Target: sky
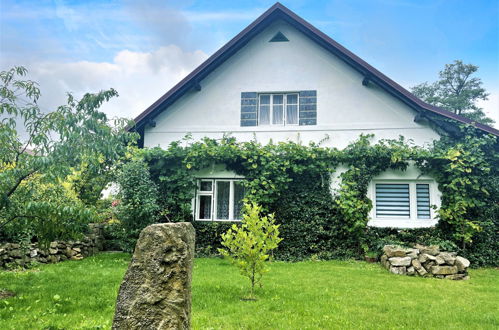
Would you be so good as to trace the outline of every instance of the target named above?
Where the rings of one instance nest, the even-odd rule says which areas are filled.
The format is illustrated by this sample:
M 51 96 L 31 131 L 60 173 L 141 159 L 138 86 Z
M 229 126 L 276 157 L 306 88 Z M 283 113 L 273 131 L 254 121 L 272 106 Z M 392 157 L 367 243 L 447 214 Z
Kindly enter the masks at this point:
M 209 0 L 205 1 L 131 0 L 118 1 L 18 0 L 0 0 L 0 70 L 5 70 L 15 65 L 22 65 L 29 69 L 31 79 L 40 83 L 42 97 L 39 104 L 46 111 L 65 103 L 66 93 L 70 92 L 77 96 L 114 87 L 120 95 L 101 108 L 111 117 L 135 117 L 271 6 L 275 2 L 261 0 L 245 1 Z M 490 94 L 489 100 L 479 103 L 499 128 L 499 0 L 413 0 L 320 0 L 316 1 L 290 0 L 281 2 L 287 7 L 400 84 L 407 88 L 426 81 L 432 82 L 438 79 L 438 73 L 445 65 L 457 59 L 479 66 L 478 74 Z

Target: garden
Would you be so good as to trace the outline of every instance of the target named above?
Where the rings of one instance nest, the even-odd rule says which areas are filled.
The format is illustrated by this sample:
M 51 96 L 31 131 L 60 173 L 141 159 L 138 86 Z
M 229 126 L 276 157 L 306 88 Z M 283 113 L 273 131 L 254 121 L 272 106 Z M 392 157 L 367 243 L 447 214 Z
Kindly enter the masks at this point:
M 207 139 L 195 141 L 188 136 L 166 148 L 138 149 L 132 122 L 122 119 L 109 119 L 98 107 L 118 94 L 113 90 L 85 95 L 78 100 L 69 93 L 67 103 L 46 114 L 35 104 L 41 92 L 36 83 L 25 78 L 28 71 L 18 67 L 0 74 L 1 115 L 5 116 L 0 126 L 0 264 L 5 270 L 0 270 L 0 324 L 2 328 L 17 329 L 110 328 L 118 289 L 141 231 L 152 223 L 191 222 L 196 230 L 196 253 L 192 289 L 193 304 L 192 323 L 194 328 L 382 328 L 497 328 L 499 324 L 497 313 L 499 294 L 499 239 L 499 144 L 496 137 L 477 130 L 472 126 L 457 126 L 449 121 L 441 125 L 453 125 L 454 129 L 431 146 L 419 147 L 404 139 L 374 141 L 373 135 L 362 135 L 344 149 L 325 148 L 318 144 L 239 142 L 229 135 L 219 140 Z M 367 225 L 372 203 L 367 196 L 368 182 L 387 169 L 404 170 L 414 165 L 423 173 L 434 177 L 442 194 L 442 205 L 436 211 L 439 221 L 436 227 L 416 229 L 372 228 Z M 441 250 L 453 251 L 471 261 L 470 281 L 454 281 L 392 275 L 379 265 L 361 261 L 367 256 L 377 260 L 386 244 L 409 247 L 419 244 L 439 246 Z M 246 206 L 243 222 L 193 221 L 192 203 L 198 183 L 196 174 L 200 171 L 220 164 L 242 177 Z M 338 165 L 345 166 L 340 186 L 331 194 L 331 179 Z M 92 237 L 91 226 L 100 228 L 102 237 L 98 245 Z M 106 199 L 101 192 L 112 184 L 119 188 Z M 16 117 L 23 119 L 25 131 L 18 130 Z

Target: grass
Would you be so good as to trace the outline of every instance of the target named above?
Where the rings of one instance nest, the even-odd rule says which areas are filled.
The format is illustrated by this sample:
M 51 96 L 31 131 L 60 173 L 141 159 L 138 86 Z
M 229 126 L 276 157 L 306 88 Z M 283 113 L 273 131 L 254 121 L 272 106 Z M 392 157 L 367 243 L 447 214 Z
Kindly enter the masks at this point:
M 239 298 L 248 294 L 248 281 L 240 276 L 235 268 L 222 259 L 196 259 L 193 280 L 193 317 L 192 324 L 194 329 L 322 329 L 371 328 L 388 329 L 392 328 L 421 329 L 440 328 L 499 329 L 499 269 L 471 270 L 471 281 L 452 281 L 391 275 L 377 265 L 353 261 L 339 261 L 286 263 L 276 262 L 271 265 L 271 272 L 264 277 L 264 287 L 257 290 L 258 301 L 243 301 Z M 125 254 L 101 254 L 95 257 L 51 265 L 40 265 L 37 270 L 21 272 L 0 272 L 0 289 L 6 289 L 18 293 L 15 297 L 0 300 L 0 329 L 68 329 L 83 328 L 87 329 L 110 328 L 112 320 L 117 290 L 130 257 Z

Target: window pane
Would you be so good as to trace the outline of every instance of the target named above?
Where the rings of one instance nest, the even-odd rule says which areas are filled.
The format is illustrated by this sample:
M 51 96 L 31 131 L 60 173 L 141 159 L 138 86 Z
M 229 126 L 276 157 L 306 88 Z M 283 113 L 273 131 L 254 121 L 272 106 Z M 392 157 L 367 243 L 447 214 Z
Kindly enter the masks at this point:
M 217 206 L 216 219 L 229 219 L 229 209 L 230 187 L 230 181 L 216 181 L 217 197 Z
M 270 106 L 266 105 L 261 105 L 260 108 L 259 121 L 259 125 L 269 125 L 270 123 Z
M 270 105 L 270 95 L 268 94 L 266 95 L 260 95 L 260 104 Z
M 409 188 L 409 184 L 376 184 L 376 217 L 399 217 L 410 218 L 410 213 Z
M 234 219 L 238 220 L 242 219 L 243 207 L 243 200 L 245 193 L 245 189 L 242 182 L 235 181 L 234 184 Z
M 201 219 L 206 220 L 211 219 L 212 200 L 212 196 L 202 195 L 200 196 L 199 197 L 199 211 L 198 218 Z
M 289 124 L 298 124 L 298 106 L 296 105 L 290 105 L 288 104 L 286 108 L 287 109 L 286 116 L 286 123 Z
M 420 219 L 430 219 L 430 201 L 429 184 L 417 184 L 416 186 L 417 198 L 417 217 Z
M 274 105 L 279 104 L 283 104 L 283 95 L 277 94 L 275 95 L 273 95 L 273 103 Z
M 274 105 L 273 107 L 273 111 L 272 116 L 273 114 L 272 124 L 283 124 L 283 105 Z
M 212 191 L 212 181 L 201 181 L 200 184 L 200 191 Z
M 294 105 L 298 104 L 298 95 L 296 94 L 288 94 L 287 97 L 287 102 L 288 106 L 290 104 L 296 104 Z

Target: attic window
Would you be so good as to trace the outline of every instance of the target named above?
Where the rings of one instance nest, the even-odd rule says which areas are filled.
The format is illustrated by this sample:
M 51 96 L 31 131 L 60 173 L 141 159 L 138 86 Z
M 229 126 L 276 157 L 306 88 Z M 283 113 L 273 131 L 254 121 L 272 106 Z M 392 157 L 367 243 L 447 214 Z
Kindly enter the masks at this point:
M 274 37 L 268 42 L 288 42 L 289 40 L 283 33 L 279 31 L 278 33 L 274 35 Z

